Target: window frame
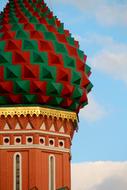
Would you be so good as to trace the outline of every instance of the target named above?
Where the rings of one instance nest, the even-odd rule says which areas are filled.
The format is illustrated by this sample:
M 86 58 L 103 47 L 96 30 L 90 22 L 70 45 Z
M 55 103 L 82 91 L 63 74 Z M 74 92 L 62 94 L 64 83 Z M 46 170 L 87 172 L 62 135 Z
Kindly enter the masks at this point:
M 16 152 L 13 157 L 13 190 L 17 190 L 16 187 L 16 182 L 17 174 L 16 176 L 17 172 L 16 170 L 17 162 L 16 163 L 17 159 L 16 161 L 17 156 L 19 156 L 19 190 L 22 190 L 22 157 L 21 153 L 17 152 Z
M 55 181 L 56 177 L 56 169 L 55 156 L 53 155 L 49 155 L 49 190 L 56 190 L 56 179 Z

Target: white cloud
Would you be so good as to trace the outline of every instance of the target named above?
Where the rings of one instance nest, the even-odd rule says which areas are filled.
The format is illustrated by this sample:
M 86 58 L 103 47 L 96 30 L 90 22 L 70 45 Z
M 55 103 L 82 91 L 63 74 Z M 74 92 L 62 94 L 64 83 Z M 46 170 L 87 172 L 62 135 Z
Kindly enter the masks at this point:
M 70 1 L 66 0 L 59 0 L 61 1 L 57 0 L 54 0 L 53 3 L 58 2 L 56 3 L 61 3 L 70 5 L 78 7 L 78 8 L 83 11 L 86 10 L 84 11 L 91 10 L 95 10 L 98 6 L 99 8 L 100 4 L 104 4 L 104 0 L 84 0 L 86 1 L 82 0 L 77 0 L 79 1 L 75 0 L 68 0 Z
M 102 161 L 100 162 L 81 163 L 79 164 L 72 164 L 72 189 L 75 190 L 126 190 L 127 188 L 127 177 L 126 179 L 127 173 L 127 162 L 106 162 Z
M 127 15 L 127 4 L 125 5 L 119 4 L 121 5 L 117 4 L 115 4 L 109 5 L 111 4 L 106 4 L 102 6 L 95 12 L 96 18 L 100 23 L 104 25 L 108 25 L 110 26 L 119 24 L 120 25 L 126 25 L 127 27 L 127 21 L 126 23 Z
M 90 61 L 91 65 L 97 69 L 106 73 L 110 75 L 115 79 L 121 80 L 125 82 L 127 85 L 127 46 L 114 44 L 114 48 L 113 46 L 102 50 L 97 53 Z
M 114 2 L 111 1 L 110 3 L 106 0 L 69 0 L 52 0 L 52 2 L 49 0 L 45 0 L 51 9 L 54 8 L 55 4 L 56 3 L 65 4 L 77 7 L 82 14 L 87 13 L 91 18 L 91 16 L 95 18 L 96 18 L 97 21 L 104 25 L 118 25 L 116 24 L 122 25 L 126 25 L 127 27 L 127 1 L 122 1 L 122 3 Z M 7 1 L 3 0 L 1 0 L 0 6 L 1 4 L 1 9 L 2 9 L 4 5 L 5 5 Z
M 106 112 L 104 108 L 96 101 L 94 99 L 92 96 L 89 96 L 89 102 L 87 106 L 85 108 L 81 109 L 79 116 L 81 120 L 82 119 L 83 120 L 84 119 L 89 122 L 94 122 L 99 120 L 103 118 L 106 114 Z
M 80 42 L 79 45 L 80 43 L 80 48 L 84 50 L 85 53 L 88 50 L 86 49 L 90 49 L 90 50 L 92 53 L 92 58 L 96 53 L 99 50 L 112 48 L 113 50 L 115 45 L 115 49 L 117 48 L 118 44 L 116 44 L 111 36 L 104 36 L 100 34 L 94 33 L 86 33 L 82 35 L 80 34 L 79 36 L 78 34 L 74 35 L 74 38 Z M 87 59 L 87 60 L 89 64 L 89 56 Z
M 111 47 L 114 46 L 114 41 L 111 36 L 103 36 L 96 33 L 84 33 L 86 34 L 82 36 L 80 35 L 74 35 L 74 38 L 85 45 L 87 44 L 88 45 L 93 45 L 91 46 L 95 45 L 98 45 L 108 47 L 106 46 L 110 47 L 109 46 Z
M 91 45 L 91 48 L 94 47 L 93 52 L 93 56 L 92 58 L 88 57 L 88 63 L 90 63 L 91 67 L 101 71 L 111 76 L 112 78 L 123 81 L 124 82 L 127 84 L 127 44 L 125 43 L 126 44 L 116 42 L 111 36 L 104 36 L 93 33 L 94 34 L 88 34 L 85 36 L 75 35 L 76 39 L 77 39 L 81 42 L 83 49 L 87 49 L 87 46 Z
M 79 1 L 75 0 L 69 0 L 71 1 L 65 0 L 61 0 L 62 3 L 70 4 L 75 6 L 79 8 L 81 10 L 87 10 L 85 11 L 89 10 L 93 10 L 97 8 L 99 6 L 101 6 L 99 5 L 104 3 L 104 1 L 102 0 L 84 0 L 86 1 L 82 0 L 77 0 Z M 56 0 L 58 1 L 60 0 Z
M 91 16 L 95 16 L 93 17 L 96 18 L 97 21 L 104 25 L 118 25 L 116 24 L 123 25 L 127 25 L 127 21 L 126 23 L 127 17 L 127 2 L 122 3 L 114 2 L 111 1 L 110 3 L 106 0 L 71 0 L 70 1 L 66 0 L 54 0 L 54 3 L 61 3 L 77 7 L 81 11 L 82 15 L 84 13 L 88 13 L 90 17 Z
M 109 178 L 108 178 L 102 183 L 101 184 L 94 187 L 89 190 L 108 190 L 106 189 L 111 190 L 113 189 L 118 190 L 126 190 L 127 188 L 127 180 L 125 178 L 115 175 L 117 176 L 113 176 Z

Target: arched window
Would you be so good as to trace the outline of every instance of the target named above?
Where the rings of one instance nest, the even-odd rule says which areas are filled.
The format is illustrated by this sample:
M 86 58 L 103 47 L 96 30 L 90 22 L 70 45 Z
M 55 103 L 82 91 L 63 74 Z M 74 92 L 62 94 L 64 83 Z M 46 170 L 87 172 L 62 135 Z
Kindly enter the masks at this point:
M 13 187 L 14 185 L 14 190 L 22 190 L 22 158 L 20 153 L 15 153 L 14 156 L 14 184 Z
M 49 158 L 49 190 L 55 190 L 56 189 L 55 186 L 55 156 L 54 155 L 50 155 Z

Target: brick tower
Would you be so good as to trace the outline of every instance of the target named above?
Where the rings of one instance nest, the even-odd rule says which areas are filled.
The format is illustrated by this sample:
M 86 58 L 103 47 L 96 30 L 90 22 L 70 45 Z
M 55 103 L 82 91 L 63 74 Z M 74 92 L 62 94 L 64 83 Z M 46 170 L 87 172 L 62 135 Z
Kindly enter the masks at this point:
M 89 80 L 90 68 L 86 63 L 86 57 L 79 47 L 78 42 L 74 40 L 68 30 L 65 30 L 62 23 L 57 19 L 49 9 L 43 0 L 10 0 L 5 9 L 0 14 L 0 190 L 42 190 L 71 189 L 70 168 L 70 163 L 71 157 L 70 150 L 72 138 L 77 126 L 77 115 L 80 109 L 87 104 L 87 93 L 91 90 L 92 86 Z

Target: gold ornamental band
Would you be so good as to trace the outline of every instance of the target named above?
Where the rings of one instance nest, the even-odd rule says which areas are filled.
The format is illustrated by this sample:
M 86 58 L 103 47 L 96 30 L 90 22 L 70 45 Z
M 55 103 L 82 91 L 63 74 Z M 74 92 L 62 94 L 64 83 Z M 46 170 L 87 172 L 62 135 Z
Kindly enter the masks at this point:
M 34 115 L 38 116 L 41 115 L 45 116 L 50 117 L 50 116 L 54 118 L 56 117 L 58 120 L 58 118 L 70 120 L 75 121 L 77 121 L 77 114 L 74 112 L 60 110 L 47 108 L 41 107 L 1 107 L 0 110 L 0 117 L 3 116 L 8 117 L 6 116 L 10 116 L 12 117 L 16 115 L 16 116 L 20 117 L 22 115 L 26 117 L 28 115 L 32 116 Z

